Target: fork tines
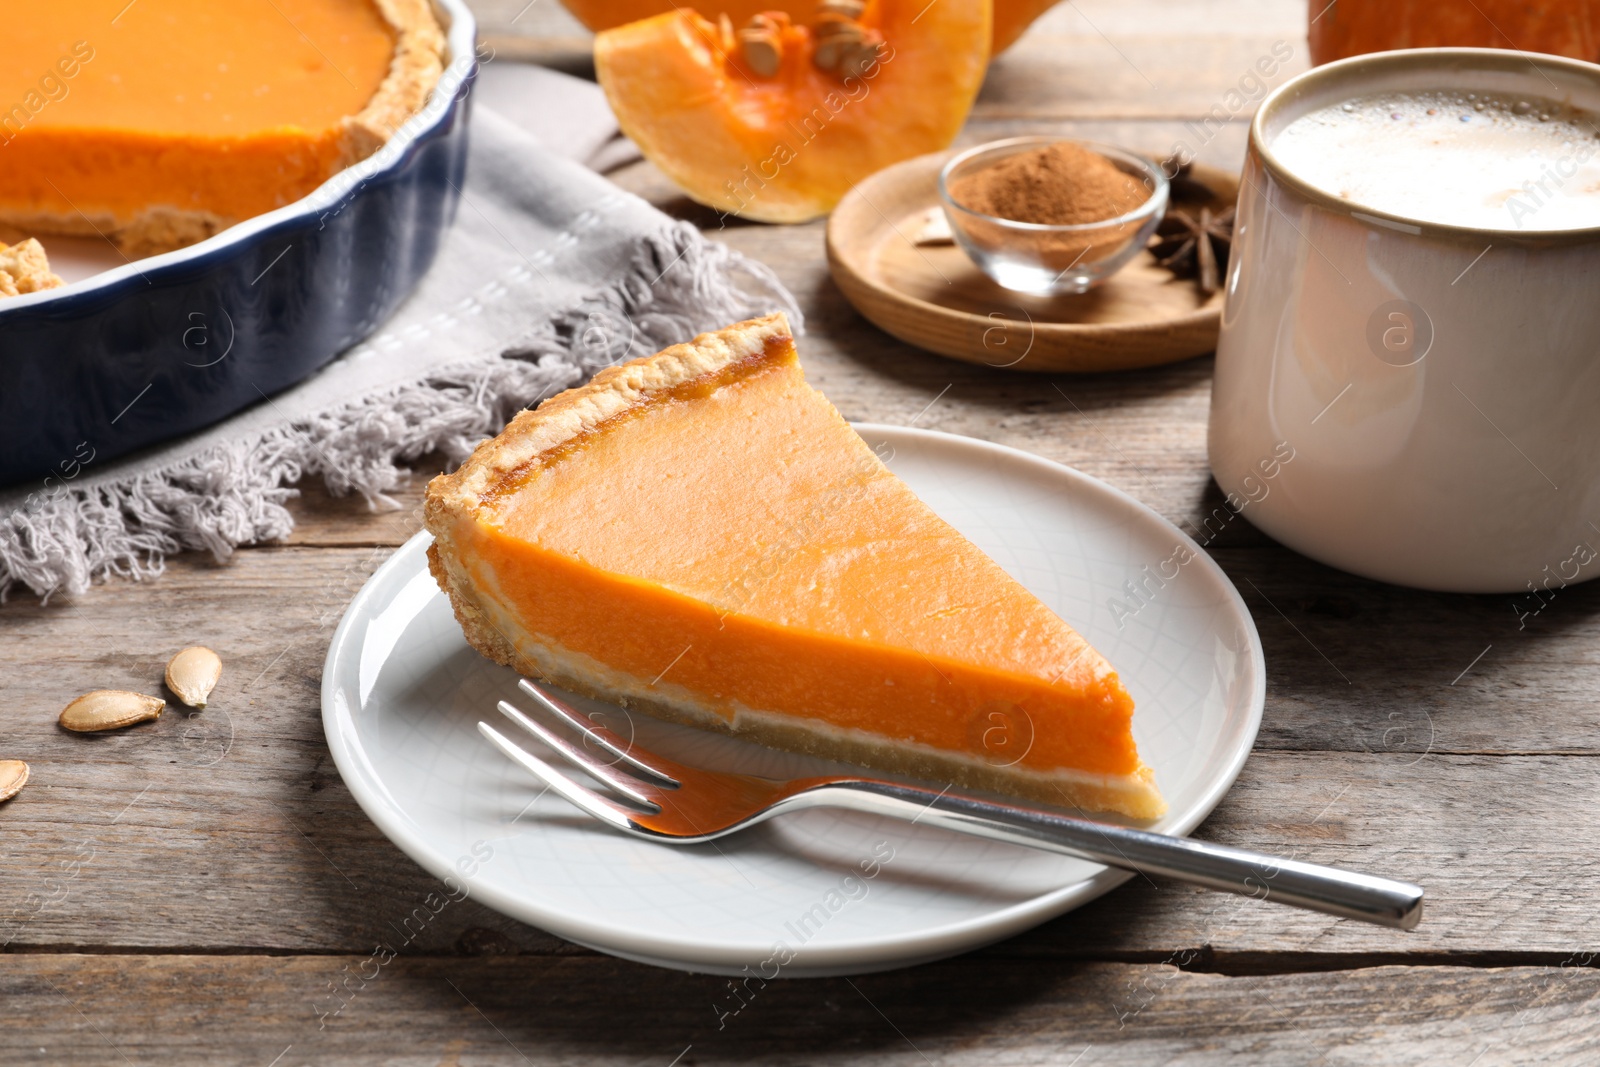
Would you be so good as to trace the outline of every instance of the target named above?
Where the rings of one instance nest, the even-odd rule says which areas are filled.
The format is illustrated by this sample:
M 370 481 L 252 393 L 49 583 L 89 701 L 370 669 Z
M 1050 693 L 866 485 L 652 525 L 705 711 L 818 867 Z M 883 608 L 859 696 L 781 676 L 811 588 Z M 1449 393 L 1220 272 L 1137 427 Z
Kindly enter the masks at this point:
M 498 701 L 497 708 L 506 717 L 558 755 L 639 808 L 630 809 L 576 781 L 548 763 L 525 750 L 486 722 L 479 722 L 479 732 L 515 762 L 544 782 L 548 787 L 589 814 L 625 829 L 640 810 L 652 815 L 662 811 L 656 798 L 662 790 L 677 788 L 680 783 L 670 775 L 639 760 L 628 751 L 628 742 L 607 728 L 594 723 L 562 701 L 552 696 L 525 678 L 518 686 L 537 703 L 538 708 L 616 758 L 611 762 L 604 761 L 534 719 L 507 701 Z
M 605 726 L 595 723 L 564 702 L 554 697 L 529 679 L 524 678 L 519 681 L 519 688 L 537 702 L 540 707 L 569 727 L 595 743 L 641 774 L 648 781 L 654 781 L 670 788 L 676 788 L 681 784 L 674 777 L 636 758 L 631 752 L 632 744 Z

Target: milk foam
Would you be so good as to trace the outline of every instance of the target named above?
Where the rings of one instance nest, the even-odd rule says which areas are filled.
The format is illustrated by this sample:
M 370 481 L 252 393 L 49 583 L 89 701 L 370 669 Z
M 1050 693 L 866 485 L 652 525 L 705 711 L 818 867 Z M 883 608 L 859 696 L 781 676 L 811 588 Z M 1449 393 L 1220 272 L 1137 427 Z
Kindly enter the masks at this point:
M 1538 97 L 1501 97 L 1482 93 L 1440 92 L 1365 96 L 1304 115 L 1284 128 L 1271 143 L 1271 151 L 1285 168 L 1322 191 L 1362 206 L 1428 222 L 1506 230 L 1547 231 L 1600 226 L 1600 116 Z

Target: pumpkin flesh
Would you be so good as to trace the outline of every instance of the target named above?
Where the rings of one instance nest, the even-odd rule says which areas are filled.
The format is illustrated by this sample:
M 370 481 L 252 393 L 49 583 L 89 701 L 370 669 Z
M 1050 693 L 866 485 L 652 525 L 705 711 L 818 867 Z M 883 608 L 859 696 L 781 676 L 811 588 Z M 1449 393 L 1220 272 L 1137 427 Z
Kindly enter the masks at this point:
M 858 180 L 901 160 L 947 147 L 961 128 L 983 78 L 990 30 L 989 0 L 873 1 L 860 23 L 885 39 L 878 60 L 856 76 L 841 78 L 816 68 L 810 58 L 815 45 L 808 27 L 790 25 L 783 30 L 783 60 L 775 76 L 762 79 L 742 61 L 735 41 L 693 10 L 680 9 L 600 33 L 595 44 L 596 72 L 621 126 L 646 155 L 695 200 L 723 212 L 768 222 L 800 222 L 827 213 Z

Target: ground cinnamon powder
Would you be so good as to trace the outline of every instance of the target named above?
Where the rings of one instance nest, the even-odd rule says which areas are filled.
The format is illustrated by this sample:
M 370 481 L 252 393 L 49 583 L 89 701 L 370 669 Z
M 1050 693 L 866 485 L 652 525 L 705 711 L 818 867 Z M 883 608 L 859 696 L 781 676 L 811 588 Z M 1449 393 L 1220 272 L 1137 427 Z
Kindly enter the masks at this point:
M 957 179 L 949 188 L 950 197 L 961 206 L 983 214 L 1015 221 L 1053 225 L 1073 225 L 1106 220 L 1125 214 L 1146 201 L 1150 194 L 1141 182 L 1122 171 L 1106 157 L 1072 142 L 1058 142 L 1010 156 L 994 165 Z

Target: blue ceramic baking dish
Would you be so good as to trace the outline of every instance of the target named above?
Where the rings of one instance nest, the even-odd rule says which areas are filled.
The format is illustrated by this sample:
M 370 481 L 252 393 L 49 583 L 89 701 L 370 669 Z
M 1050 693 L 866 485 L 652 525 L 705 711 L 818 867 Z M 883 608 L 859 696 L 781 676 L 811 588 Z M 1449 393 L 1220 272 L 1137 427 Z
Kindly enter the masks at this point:
M 121 265 L 65 287 L 0 301 L 0 487 L 73 469 L 88 454 L 101 462 L 210 425 L 305 378 L 370 333 L 395 311 L 429 268 L 454 217 L 465 172 L 470 91 L 476 76 L 474 20 L 462 0 L 434 0 L 449 40 L 450 62 L 429 103 L 375 155 L 335 176 L 306 199 L 241 223 L 191 247 Z

